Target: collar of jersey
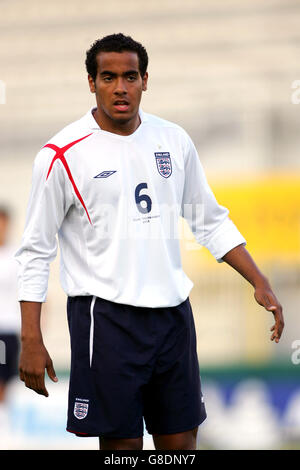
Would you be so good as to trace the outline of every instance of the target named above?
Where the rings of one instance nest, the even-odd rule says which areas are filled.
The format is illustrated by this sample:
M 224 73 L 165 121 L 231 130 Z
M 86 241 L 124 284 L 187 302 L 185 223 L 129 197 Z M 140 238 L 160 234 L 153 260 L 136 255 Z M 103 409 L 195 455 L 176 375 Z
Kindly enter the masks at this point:
M 133 137 L 139 130 L 143 123 L 145 123 L 147 119 L 145 113 L 141 110 L 143 109 L 139 108 L 139 114 L 141 121 L 140 125 L 138 127 L 132 134 L 128 135 L 122 135 L 102 130 L 98 124 L 93 116 L 92 111 L 96 109 L 94 106 L 88 111 L 87 115 L 86 113 L 86 118 L 88 122 L 88 127 L 92 130 L 99 130 L 108 134 L 113 137 L 119 138 L 125 140 L 127 140 Z

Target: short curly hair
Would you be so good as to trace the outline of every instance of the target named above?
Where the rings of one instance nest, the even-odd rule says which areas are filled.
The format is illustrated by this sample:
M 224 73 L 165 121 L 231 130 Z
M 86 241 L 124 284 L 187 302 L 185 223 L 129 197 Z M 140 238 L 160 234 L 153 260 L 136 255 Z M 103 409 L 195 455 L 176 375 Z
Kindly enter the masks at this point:
M 87 72 L 95 82 L 97 74 L 97 64 L 96 57 L 99 52 L 118 52 L 129 51 L 136 52 L 138 56 L 139 60 L 139 72 L 143 78 L 147 70 L 148 64 L 148 55 L 146 50 L 142 44 L 134 40 L 129 36 L 128 37 L 121 33 L 106 36 L 101 39 L 96 40 L 91 46 L 89 50 L 87 50 L 85 63 Z

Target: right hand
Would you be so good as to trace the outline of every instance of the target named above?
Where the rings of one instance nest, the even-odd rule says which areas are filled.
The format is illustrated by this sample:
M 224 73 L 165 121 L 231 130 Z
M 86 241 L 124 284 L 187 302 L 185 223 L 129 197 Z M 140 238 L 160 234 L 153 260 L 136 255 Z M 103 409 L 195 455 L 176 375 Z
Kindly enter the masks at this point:
M 56 376 L 51 358 L 43 343 L 43 342 L 32 340 L 22 341 L 22 346 L 19 364 L 19 374 L 21 381 L 25 382 L 25 386 L 33 390 L 37 393 L 48 397 L 49 394 L 45 386 L 45 368 L 49 377 L 52 381 L 57 382 L 58 380 Z

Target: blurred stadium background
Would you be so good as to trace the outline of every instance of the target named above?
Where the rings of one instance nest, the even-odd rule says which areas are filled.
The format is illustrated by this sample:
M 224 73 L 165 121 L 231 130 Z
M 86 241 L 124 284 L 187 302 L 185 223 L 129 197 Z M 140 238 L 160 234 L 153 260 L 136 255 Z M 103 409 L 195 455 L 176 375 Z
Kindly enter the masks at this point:
M 94 104 L 94 96 L 89 93 L 84 63 L 86 50 L 95 39 L 114 32 L 129 34 L 145 45 L 149 54 L 149 87 L 141 103 L 144 110 L 173 121 L 185 128 L 196 144 L 210 184 L 219 202 L 229 208 L 231 217 L 247 240 L 247 248 L 268 277 L 284 309 L 286 327 L 280 343 L 274 344 L 269 340 L 273 316 L 255 302 L 252 287 L 225 263 L 219 265 L 206 250 L 196 245 L 189 236 L 182 240 L 183 265 L 194 283 L 191 297 L 197 331 L 199 361 L 208 418 L 199 431 L 199 449 L 300 449 L 300 357 L 295 346 L 300 346 L 299 310 L 300 306 L 300 134 L 299 130 L 300 96 L 297 89 L 299 78 L 300 0 L 200 0 L 153 0 L 149 2 L 113 0 L 109 2 L 90 0 L 83 5 L 79 0 L 41 2 L 37 0 L 0 0 L 0 78 L 5 97 L 0 106 L 0 202 L 8 203 L 14 211 L 13 242 L 18 244 L 22 234 L 31 181 L 32 162 L 39 148 L 62 127 L 80 117 Z M 97 439 L 81 439 L 64 432 L 70 352 L 65 308 L 66 298 L 59 284 L 58 259 L 51 266 L 48 300 L 44 307 L 43 324 L 45 343 L 52 357 L 60 384 L 48 383 L 50 396 L 47 400 L 27 389 L 17 380 L 11 384 L 8 404 L 10 427 L 0 434 L 0 448 L 79 448 L 98 448 Z M 152 441 L 146 433 L 145 448 L 152 448 Z

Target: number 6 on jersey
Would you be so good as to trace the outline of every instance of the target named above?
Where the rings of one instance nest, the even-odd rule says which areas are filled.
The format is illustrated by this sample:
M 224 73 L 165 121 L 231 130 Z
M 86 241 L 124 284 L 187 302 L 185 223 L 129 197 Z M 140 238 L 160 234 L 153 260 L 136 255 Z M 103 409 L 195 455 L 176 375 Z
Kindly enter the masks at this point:
M 150 212 L 152 207 L 152 201 L 150 197 L 148 195 L 144 194 L 140 195 L 140 191 L 143 189 L 148 187 L 146 183 L 141 183 L 136 187 L 135 192 L 135 199 L 137 207 L 139 211 L 140 212 L 144 214 Z M 146 207 L 143 207 L 141 204 L 142 200 L 146 202 Z

